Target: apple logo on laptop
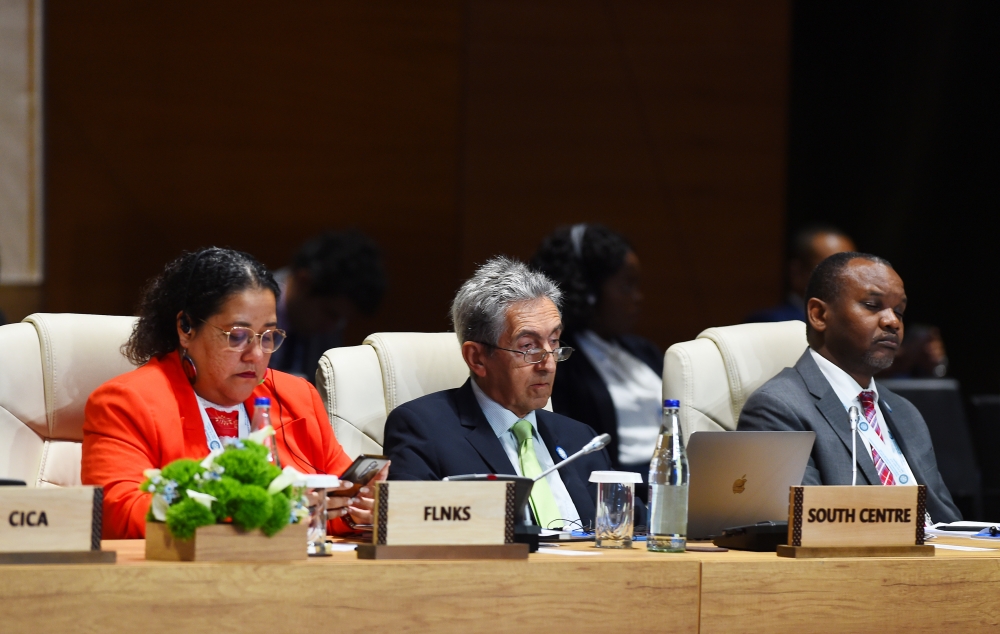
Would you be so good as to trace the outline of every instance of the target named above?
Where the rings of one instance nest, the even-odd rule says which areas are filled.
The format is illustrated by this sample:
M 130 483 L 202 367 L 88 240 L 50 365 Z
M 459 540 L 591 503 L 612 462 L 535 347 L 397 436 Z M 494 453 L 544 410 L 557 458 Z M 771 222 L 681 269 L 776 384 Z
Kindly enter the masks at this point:
M 745 488 L 746 479 L 745 474 L 742 477 L 734 481 L 733 487 L 732 489 L 734 494 L 739 494 L 744 492 Z

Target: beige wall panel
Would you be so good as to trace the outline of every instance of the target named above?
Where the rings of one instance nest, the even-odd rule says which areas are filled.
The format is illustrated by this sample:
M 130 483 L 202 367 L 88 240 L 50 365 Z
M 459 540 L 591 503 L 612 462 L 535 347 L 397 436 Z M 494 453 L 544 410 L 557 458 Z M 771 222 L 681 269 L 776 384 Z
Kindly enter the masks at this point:
M 42 258 L 41 143 L 41 76 L 40 69 L 42 0 L 0 0 L 0 285 L 35 285 L 42 281 Z M 19 315 L 22 306 L 14 300 L 16 287 L 0 288 L 0 308 L 13 304 L 8 310 Z
M 743 3 L 579 2 L 551 0 L 538 3 L 503 1 L 472 3 L 469 15 L 467 112 L 465 122 L 463 268 L 503 250 L 528 258 L 544 234 L 561 224 L 583 221 L 604 223 L 628 235 L 644 264 L 646 307 L 638 329 L 662 346 L 693 337 L 707 326 L 736 323 L 752 309 L 778 301 L 784 215 L 785 127 L 789 38 L 788 2 Z
M 379 315 L 350 325 L 345 343 L 355 344 L 374 331 L 439 331 L 448 328 L 447 305 L 459 282 L 477 263 L 498 252 L 528 258 L 544 235 L 562 223 L 601 221 L 629 235 L 644 262 L 647 303 L 639 330 L 664 348 L 709 326 L 735 323 L 751 310 L 780 299 L 789 21 L 789 2 L 699 4 L 642 2 L 493 1 L 371 4 L 339 2 L 284 6 L 258 2 L 136 4 L 118 0 L 92 5 L 52 2 L 47 12 L 49 275 L 45 300 L 48 311 L 130 313 L 142 283 L 180 250 L 215 244 L 247 249 L 275 268 L 285 263 L 298 243 L 323 228 L 357 227 L 373 236 L 385 249 L 390 289 Z

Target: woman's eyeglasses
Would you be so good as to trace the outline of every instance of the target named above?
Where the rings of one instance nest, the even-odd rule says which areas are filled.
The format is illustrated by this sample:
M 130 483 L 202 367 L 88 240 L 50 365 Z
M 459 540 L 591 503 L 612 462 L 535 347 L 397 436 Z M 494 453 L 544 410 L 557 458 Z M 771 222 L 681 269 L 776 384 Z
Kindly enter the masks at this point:
M 250 328 L 235 326 L 227 331 L 204 320 L 200 321 L 218 330 L 227 336 L 227 342 L 230 350 L 242 352 L 251 346 L 253 340 L 258 338 L 262 352 L 269 354 L 277 350 L 282 344 L 286 338 L 286 332 L 280 329 L 269 329 L 259 334 Z

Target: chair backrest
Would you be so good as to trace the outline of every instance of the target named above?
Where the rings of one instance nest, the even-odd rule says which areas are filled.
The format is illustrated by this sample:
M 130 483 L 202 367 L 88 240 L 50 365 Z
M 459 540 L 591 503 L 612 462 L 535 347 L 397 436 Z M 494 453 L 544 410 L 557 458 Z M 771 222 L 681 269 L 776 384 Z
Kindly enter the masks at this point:
M 84 406 L 92 391 L 109 379 L 135 368 L 120 352 L 120 347 L 128 339 L 135 321 L 134 317 L 36 313 L 21 322 L 0 327 L 0 469 L 0 478 L 22 479 L 30 486 L 70 486 L 80 484 L 80 465 Z
M 339 442 L 352 458 L 364 453 L 382 453 L 384 425 L 389 412 L 397 406 L 430 393 L 459 387 L 469 378 L 469 370 L 462 357 L 461 348 L 455 333 L 401 333 L 373 333 L 359 346 L 336 348 L 327 351 L 320 360 L 316 378 L 316 383 Z M 551 400 L 545 408 L 551 410 Z
M 804 322 L 799 321 L 747 324 L 706 329 L 695 340 L 674 344 L 666 352 L 663 379 L 663 397 L 681 400 L 680 418 L 686 440 L 692 432 L 703 430 L 714 431 L 735 429 L 742 408 L 750 394 L 784 368 L 793 366 L 807 347 Z

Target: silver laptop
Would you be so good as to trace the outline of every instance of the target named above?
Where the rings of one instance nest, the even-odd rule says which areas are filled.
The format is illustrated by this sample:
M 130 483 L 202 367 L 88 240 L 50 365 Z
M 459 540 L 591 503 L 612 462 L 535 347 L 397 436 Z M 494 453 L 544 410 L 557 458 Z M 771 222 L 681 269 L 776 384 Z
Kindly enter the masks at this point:
M 688 539 L 703 539 L 721 534 L 722 529 L 771 520 L 784 521 L 788 520 L 789 487 L 801 484 L 815 437 L 815 432 L 775 431 L 734 431 L 708 432 L 702 431 L 691 434 L 687 449 L 690 471 Z

